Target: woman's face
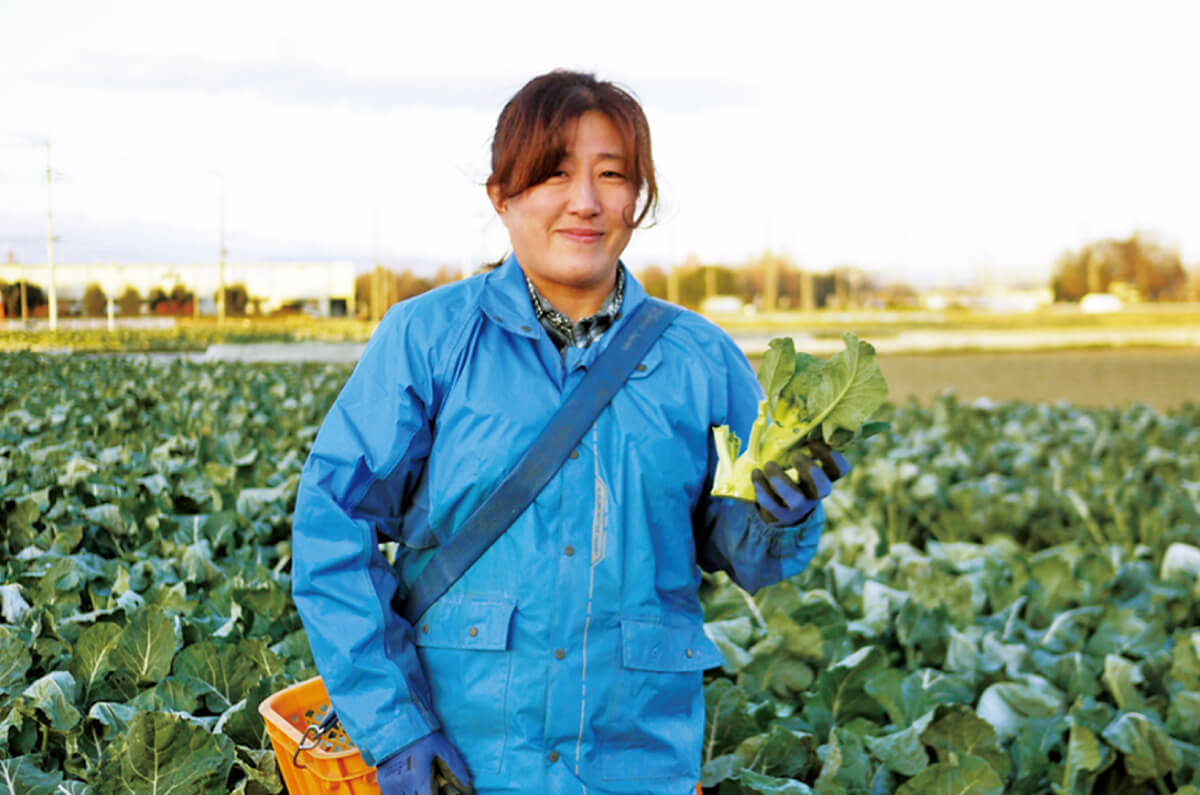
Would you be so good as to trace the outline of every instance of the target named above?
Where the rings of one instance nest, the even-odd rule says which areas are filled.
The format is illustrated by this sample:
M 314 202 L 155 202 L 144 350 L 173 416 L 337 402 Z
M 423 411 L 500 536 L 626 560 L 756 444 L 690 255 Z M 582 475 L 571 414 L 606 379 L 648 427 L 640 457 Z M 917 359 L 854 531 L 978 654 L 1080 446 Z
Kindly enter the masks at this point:
M 492 202 L 509 232 L 514 252 L 525 273 L 552 305 L 558 295 L 576 298 L 596 292 L 597 307 L 614 285 L 619 258 L 633 233 L 627 219 L 633 219 L 638 189 L 629 177 L 629 157 L 618 129 L 605 114 L 591 110 L 569 124 L 566 131 L 566 153 L 556 172 L 543 182 L 507 199 L 502 197 L 498 188 L 489 190 Z

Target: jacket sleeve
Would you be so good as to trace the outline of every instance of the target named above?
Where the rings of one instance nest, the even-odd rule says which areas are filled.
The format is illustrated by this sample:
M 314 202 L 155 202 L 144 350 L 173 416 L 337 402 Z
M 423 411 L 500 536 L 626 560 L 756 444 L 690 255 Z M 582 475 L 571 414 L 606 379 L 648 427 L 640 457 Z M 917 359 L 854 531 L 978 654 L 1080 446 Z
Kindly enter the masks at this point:
M 754 502 L 710 496 L 717 463 L 716 446 L 710 438 L 707 481 L 694 514 L 694 523 L 698 563 L 707 571 L 724 571 L 740 586 L 751 593 L 799 573 L 807 567 L 816 553 L 825 518 L 823 507 L 820 502 L 809 516 L 796 525 L 779 525 L 766 522 L 761 516 Z M 762 396 L 761 388 L 745 356 L 730 339 L 723 346 L 726 382 L 722 387 L 715 387 L 717 402 L 712 415 L 714 425 L 728 424 L 743 442 L 747 439 Z
M 437 395 L 427 356 L 405 331 L 408 308 L 401 304 L 387 313 L 324 421 L 302 471 L 293 522 L 293 595 L 319 670 L 341 722 L 369 764 L 378 764 L 410 743 L 441 727 L 432 707 L 429 688 L 413 643 L 412 627 L 389 606 L 399 584 L 396 573 L 378 547 L 381 540 L 397 539 L 406 496 L 411 493 L 430 450 Z

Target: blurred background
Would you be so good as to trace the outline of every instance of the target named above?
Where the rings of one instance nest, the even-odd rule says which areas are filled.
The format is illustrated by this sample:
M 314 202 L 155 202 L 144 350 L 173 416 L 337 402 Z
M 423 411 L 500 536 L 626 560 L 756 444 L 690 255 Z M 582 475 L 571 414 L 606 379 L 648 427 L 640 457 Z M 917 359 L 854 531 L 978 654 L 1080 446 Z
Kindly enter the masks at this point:
M 484 195 L 491 131 L 501 106 L 529 77 L 559 66 L 587 70 L 632 89 L 648 112 L 664 200 L 656 224 L 637 233 L 623 259 L 652 293 L 707 313 L 729 330 L 753 358 L 771 336 L 786 333 L 815 354 L 836 350 L 846 329 L 876 343 L 896 396 L 926 399 L 948 387 L 968 396 L 1176 405 L 1200 392 L 1200 108 L 1194 100 L 1200 6 L 1185 2 L 1016 2 L 993 4 L 926 1 L 909 3 L 563 4 L 259 3 L 6 3 L 0 12 L 0 268 L 5 346 L 53 349 L 208 348 L 229 343 L 342 342 L 350 359 L 387 306 L 503 257 L 508 242 Z

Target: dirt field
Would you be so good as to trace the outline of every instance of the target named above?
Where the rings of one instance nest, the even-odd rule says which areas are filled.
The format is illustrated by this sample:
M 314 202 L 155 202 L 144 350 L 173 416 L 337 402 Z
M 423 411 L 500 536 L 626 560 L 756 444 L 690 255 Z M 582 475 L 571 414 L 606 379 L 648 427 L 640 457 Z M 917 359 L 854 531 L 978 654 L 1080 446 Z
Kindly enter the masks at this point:
M 998 400 L 1054 401 L 1062 399 L 1079 405 L 1108 406 L 1142 401 L 1162 410 L 1177 407 L 1186 402 L 1200 402 L 1200 349 L 1085 350 L 1019 353 L 988 353 L 908 355 L 880 355 L 879 362 L 887 377 L 893 401 L 902 401 L 911 395 L 924 403 L 945 390 L 953 390 L 960 399 L 968 400 L 983 396 Z

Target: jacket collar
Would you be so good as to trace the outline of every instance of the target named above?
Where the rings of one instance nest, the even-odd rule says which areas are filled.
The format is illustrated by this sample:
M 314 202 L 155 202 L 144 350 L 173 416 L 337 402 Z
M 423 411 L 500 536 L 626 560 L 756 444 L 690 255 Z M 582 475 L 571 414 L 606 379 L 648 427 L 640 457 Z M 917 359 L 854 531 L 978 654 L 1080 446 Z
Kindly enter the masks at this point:
M 481 308 L 491 321 L 515 334 L 537 339 L 546 333 L 538 320 L 526 287 L 525 276 L 514 254 L 510 254 L 501 265 L 484 276 L 484 288 L 480 297 Z M 625 292 L 618 320 L 613 325 L 598 342 L 602 343 L 624 324 L 624 318 L 646 298 L 645 290 L 624 265 L 619 263 L 625 274 Z

